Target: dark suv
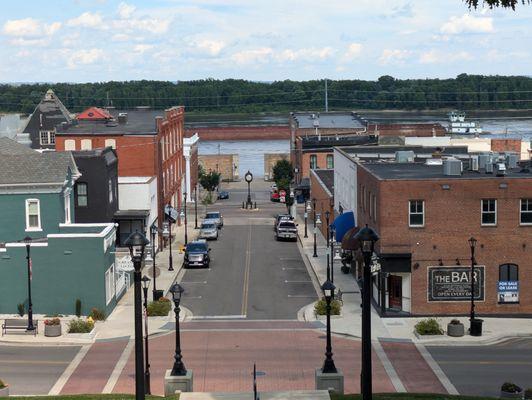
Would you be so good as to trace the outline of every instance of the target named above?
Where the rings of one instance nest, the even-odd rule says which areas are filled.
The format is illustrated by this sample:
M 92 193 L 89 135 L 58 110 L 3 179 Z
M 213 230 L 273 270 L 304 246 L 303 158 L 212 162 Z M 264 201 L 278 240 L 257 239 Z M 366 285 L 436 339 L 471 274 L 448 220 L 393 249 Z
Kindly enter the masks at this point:
M 185 249 L 184 262 L 184 268 L 195 267 L 202 267 L 209 268 L 210 264 L 210 250 L 205 240 L 199 240 L 192 242 L 188 243 Z

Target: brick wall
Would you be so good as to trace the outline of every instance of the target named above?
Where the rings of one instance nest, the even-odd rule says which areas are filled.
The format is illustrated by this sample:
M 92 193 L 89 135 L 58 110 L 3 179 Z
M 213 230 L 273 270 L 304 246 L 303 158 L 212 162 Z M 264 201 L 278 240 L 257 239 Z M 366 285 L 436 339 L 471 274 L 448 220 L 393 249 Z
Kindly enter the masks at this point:
M 287 153 L 280 154 L 278 153 L 265 153 L 264 156 L 264 175 L 266 180 L 272 180 L 273 174 L 273 168 L 279 160 L 289 160 L 289 154 Z
M 508 152 L 506 151 L 517 152 L 519 155 L 521 152 L 521 139 L 491 139 L 491 150 L 495 152 Z
M 368 124 L 368 133 L 372 134 L 376 133 L 380 136 L 392 136 L 415 137 L 422 137 L 443 136 L 447 135 L 447 132 L 441 124 L 434 124 Z
M 327 192 L 326 188 L 322 185 L 320 180 L 315 173 L 310 173 L 310 182 L 311 188 L 310 199 L 316 199 L 316 213 L 321 213 L 321 217 L 322 225 L 320 226 L 320 230 L 323 236 L 326 237 L 327 231 L 327 226 L 325 216 L 326 211 L 330 211 L 330 224 L 334 219 L 334 206 L 333 197 Z M 314 211 L 313 211 L 308 214 L 308 231 L 309 235 L 312 234 L 313 225 Z
M 366 224 L 376 229 L 380 236 L 377 248 L 379 253 L 412 253 L 411 292 L 412 314 L 465 314 L 469 312 L 470 303 L 466 301 L 454 302 L 428 302 L 428 266 L 439 266 L 440 258 L 445 266 L 456 265 L 457 258 L 463 266 L 470 265 L 469 237 L 473 236 L 478 240 L 476 252 L 477 265 L 486 265 L 485 301 L 476 303 L 476 312 L 481 313 L 496 313 L 501 314 L 532 313 L 532 277 L 530 248 L 532 241 L 532 226 L 519 226 L 520 198 L 532 198 L 531 179 L 522 178 L 456 179 L 402 181 L 394 180 L 380 181 L 362 167 L 358 171 L 359 193 L 364 186 L 367 195 L 376 195 L 377 217 L 369 217 L 369 207 L 360 206 L 357 213 L 360 227 Z M 520 304 L 498 304 L 497 289 L 499 264 L 514 263 L 519 265 Z M 425 226 L 421 228 L 408 228 L 408 200 L 420 199 L 425 201 Z M 497 227 L 482 227 L 480 206 L 483 198 L 497 198 Z M 503 181 L 509 185 L 505 190 L 498 187 Z M 448 184 L 451 190 L 442 190 L 442 184 Z M 359 204 L 362 196 L 359 194 Z
M 234 181 L 239 179 L 238 172 L 239 158 L 237 154 L 228 154 L 223 155 L 198 155 L 199 164 L 202 165 L 205 171 L 217 171 L 221 173 L 221 179 L 225 181 Z
M 328 156 L 334 159 L 332 147 L 330 150 L 317 152 L 308 151 L 302 152 L 301 159 L 301 177 L 309 177 L 311 168 L 310 169 L 310 164 L 311 156 L 316 155 L 317 165 L 316 169 L 327 169 L 327 158 Z M 334 167 L 334 160 L 333 164 Z

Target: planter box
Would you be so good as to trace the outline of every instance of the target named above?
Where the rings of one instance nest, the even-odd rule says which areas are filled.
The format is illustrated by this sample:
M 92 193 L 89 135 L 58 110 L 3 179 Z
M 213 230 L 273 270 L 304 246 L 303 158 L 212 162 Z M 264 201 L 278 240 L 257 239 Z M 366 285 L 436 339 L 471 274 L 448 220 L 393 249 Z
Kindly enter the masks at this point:
M 447 326 L 447 332 L 448 336 L 455 337 L 460 337 L 464 336 L 465 332 L 465 329 L 463 324 L 450 324 L 450 322 Z
M 62 332 L 62 328 L 60 323 L 59 325 L 45 325 L 44 328 L 44 335 L 47 337 L 56 337 L 61 336 Z
M 425 339 L 440 339 L 445 338 L 445 335 L 422 335 L 418 333 L 418 332 L 414 330 L 414 334 L 417 338 L 422 340 Z
M 0 389 L 0 397 L 8 397 L 9 395 L 9 387 L 7 386 L 5 387 Z
M 501 390 L 500 394 L 500 398 L 507 399 L 523 399 L 524 397 L 524 391 L 514 393 L 506 392 Z
M 87 333 L 69 333 L 68 332 L 67 337 L 74 338 L 78 339 L 91 340 L 94 338 L 95 334 L 96 333 L 94 327 L 93 330 L 91 332 Z

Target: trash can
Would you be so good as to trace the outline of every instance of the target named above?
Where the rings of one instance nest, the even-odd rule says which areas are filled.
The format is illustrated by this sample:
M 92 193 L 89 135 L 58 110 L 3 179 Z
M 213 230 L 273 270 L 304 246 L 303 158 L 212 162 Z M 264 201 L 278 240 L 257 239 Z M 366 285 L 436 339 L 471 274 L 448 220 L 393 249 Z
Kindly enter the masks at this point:
M 470 335 L 473 336 L 482 336 L 482 328 L 483 320 L 481 319 L 476 318 L 471 321 Z
M 160 299 L 162 296 L 163 298 L 163 292 L 164 294 L 163 290 L 156 290 L 154 293 L 154 301 L 156 301 Z

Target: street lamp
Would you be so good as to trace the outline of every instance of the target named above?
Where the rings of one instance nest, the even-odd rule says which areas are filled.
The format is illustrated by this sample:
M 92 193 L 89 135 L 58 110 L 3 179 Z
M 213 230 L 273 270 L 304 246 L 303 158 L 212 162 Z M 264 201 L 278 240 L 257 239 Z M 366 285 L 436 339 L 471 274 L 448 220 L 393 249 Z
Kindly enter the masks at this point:
M 308 238 L 307 228 L 308 224 L 308 213 L 312 211 L 312 209 L 310 203 L 311 202 L 306 201 L 305 214 L 304 212 L 305 228 L 304 238 Z
M 141 269 L 145 248 L 149 242 L 142 233 L 136 231 L 130 235 L 124 244 L 129 248 L 131 257 L 134 265 L 134 302 L 135 324 L 135 371 L 136 393 L 136 399 L 144 400 L 145 396 L 144 386 L 143 345 L 142 340 L 143 334 L 141 304 Z
M 318 257 L 317 250 L 317 232 L 318 228 L 321 224 L 320 214 L 318 213 L 316 216 L 314 227 L 313 238 L 314 239 L 313 248 L 314 252 L 313 253 L 313 257 Z
M 468 240 L 469 246 L 470 244 L 471 258 L 471 297 L 470 320 L 470 335 L 473 331 L 473 326 L 475 319 L 475 313 L 474 294 L 475 284 L 474 286 L 475 278 L 475 269 L 474 267 L 476 262 L 475 259 L 475 249 L 477 241 L 473 236 Z
M 194 190 L 194 199 L 195 217 L 195 229 L 198 229 L 198 216 L 197 199 L 197 194 L 198 184 L 196 183 Z
M 186 200 L 187 198 L 187 194 L 185 191 L 184 196 L 184 225 L 185 229 L 184 244 L 186 245 L 188 244 L 188 240 L 187 213 L 187 204 Z
M 150 280 L 147 276 L 143 276 L 141 280 L 144 297 L 144 323 L 145 335 L 144 339 L 145 347 L 145 394 L 151 394 L 150 381 L 150 369 L 149 358 L 148 335 L 149 331 L 148 330 L 148 288 Z
M 157 292 L 158 294 L 156 287 L 156 274 L 157 276 L 156 269 L 156 234 L 158 233 L 158 229 L 155 223 L 150 226 L 152 256 L 153 276 L 153 282 L 152 297 L 153 301 L 157 301 L 159 298 Z
M 330 242 L 329 228 L 330 212 L 328 209 L 325 213 L 326 221 L 326 234 L 327 248 L 329 248 Z
M 316 226 L 316 200 L 314 197 L 312 200 L 313 217 L 314 229 Z
M 184 364 L 182 360 L 181 348 L 180 343 L 180 328 L 179 321 L 180 303 L 182 295 L 184 291 L 183 287 L 177 283 L 174 283 L 170 289 L 174 303 L 175 321 L 176 325 L 175 344 L 175 352 L 174 359 L 175 359 L 172 370 L 170 375 L 175 376 L 183 376 L 187 374 L 187 371 Z
M 164 238 L 167 238 L 169 242 L 169 266 L 168 271 L 174 271 L 173 264 L 172 247 L 171 226 L 171 220 L 169 217 L 167 222 L 163 223 L 163 231 L 162 233 Z
M 252 209 L 252 204 L 250 192 L 250 184 L 253 180 L 253 174 L 248 170 L 245 175 L 244 178 L 248 185 L 248 194 L 246 204 L 246 209 L 248 208 L 248 204 Z
M 338 373 L 334 363 L 332 356 L 333 356 L 331 338 L 331 302 L 334 297 L 334 291 L 336 287 L 331 281 L 327 280 L 322 286 L 321 288 L 324 294 L 325 299 L 326 303 L 326 313 L 327 321 L 326 330 L 326 350 L 325 355 L 326 357 L 322 369 L 322 373 Z
M 334 243 L 335 243 L 334 238 L 334 227 L 330 227 L 330 240 L 329 238 L 330 246 L 329 250 L 330 254 L 330 258 L 331 278 L 331 282 L 335 283 L 334 282 L 334 268 L 333 270 L 334 262 L 334 258 L 335 260 L 334 253 L 335 246 Z
M 372 397 L 372 371 L 371 346 L 371 271 L 370 273 L 372 254 L 373 256 L 375 242 L 379 240 L 377 233 L 366 225 L 355 236 L 363 255 L 364 260 L 362 305 L 362 395 L 363 400 L 370 400 Z
M 26 246 L 26 253 L 27 253 L 26 257 L 27 261 L 28 295 L 28 320 L 27 331 L 33 331 L 36 329 L 33 323 L 33 318 L 32 299 L 31 292 L 32 270 L 32 262 L 30 256 L 30 249 L 32 238 L 27 235 L 23 240 Z

